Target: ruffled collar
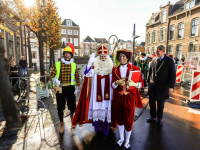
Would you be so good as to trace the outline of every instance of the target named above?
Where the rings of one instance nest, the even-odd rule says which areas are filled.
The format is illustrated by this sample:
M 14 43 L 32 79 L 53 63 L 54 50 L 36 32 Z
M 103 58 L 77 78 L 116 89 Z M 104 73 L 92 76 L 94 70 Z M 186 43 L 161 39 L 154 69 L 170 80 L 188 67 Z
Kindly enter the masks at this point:
M 143 59 L 142 57 L 140 58 L 143 62 L 144 61 L 147 59 L 146 55 Z
M 61 61 L 66 64 L 70 64 L 75 61 L 73 60 L 75 59 L 71 58 L 70 61 L 66 61 L 63 57 L 61 60 Z

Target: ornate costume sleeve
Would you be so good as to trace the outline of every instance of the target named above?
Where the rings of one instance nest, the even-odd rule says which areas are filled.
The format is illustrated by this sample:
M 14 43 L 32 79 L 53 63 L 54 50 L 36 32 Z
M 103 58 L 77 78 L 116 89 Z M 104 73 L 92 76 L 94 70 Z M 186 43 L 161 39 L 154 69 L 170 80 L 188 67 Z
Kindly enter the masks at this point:
M 55 77 L 56 73 L 56 67 L 54 65 L 54 67 L 50 74 L 50 81 Z
M 76 66 L 75 78 L 76 82 L 76 86 L 80 86 L 80 76 L 77 68 Z

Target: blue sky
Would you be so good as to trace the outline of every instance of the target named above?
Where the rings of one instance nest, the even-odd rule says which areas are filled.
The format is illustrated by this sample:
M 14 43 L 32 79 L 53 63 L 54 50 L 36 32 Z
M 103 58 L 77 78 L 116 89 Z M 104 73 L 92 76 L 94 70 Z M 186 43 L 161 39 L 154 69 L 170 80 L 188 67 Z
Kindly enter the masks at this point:
M 133 24 L 136 23 L 136 34 L 141 36 L 137 40 L 138 42 L 145 41 L 145 33 L 146 29 L 145 26 L 148 21 L 153 13 L 159 11 L 159 7 L 167 4 L 169 0 L 67 0 L 57 0 L 57 5 L 59 9 L 59 15 L 61 16 L 62 20 L 67 19 L 71 19 L 80 26 L 80 43 L 88 34 L 92 38 L 104 38 L 108 39 L 110 35 L 114 34 L 118 36 L 118 38 L 126 40 L 132 40 Z M 176 0 L 172 0 L 170 4 L 175 4 Z

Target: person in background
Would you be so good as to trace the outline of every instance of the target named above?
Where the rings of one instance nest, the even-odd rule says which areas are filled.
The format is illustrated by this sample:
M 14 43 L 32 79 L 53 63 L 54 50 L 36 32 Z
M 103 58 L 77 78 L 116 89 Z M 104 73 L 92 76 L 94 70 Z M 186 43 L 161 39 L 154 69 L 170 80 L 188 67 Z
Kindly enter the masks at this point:
M 18 70 L 16 66 L 15 67 L 15 62 L 11 60 L 10 63 L 10 71 L 12 72 L 16 72 Z
M 150 56 L 148 56 L 148 62 L 149 62 L 148 66 L 148 70 L 149 70 L 152 59 L 152 57 Z
M 146 87 L 146 83 L 148 72 L 148 58 L 146 57 L 146 53 L 143 53 L 142 51 L 141 56 L 143 57 L 140 58 L 138 63 L 137 66 L 138 67 L 140 68 L 141 72 L 144 76 L 144 87 Z M 142 89 L 142 94 L 144 91 L 144 89 Z
M 19 62 L 19 66 L 21 67 L 21 75 L 24 76 L 26 71 L 27 63 L 23 55 L 22 58 Z
M 13 61 L 15 66 L 16 64 L 14 60 L 14 57 L 12 56 L 10 60 L 10 64 L 12 60 Z
M 175 70 L 177 70 L 177 66 L 179 65 L 179 58 L 177 57 L 176 56 L 174 60 L 175 66 Z
M 185 58 L 183 54 L 181 60 L 182 65 L 184 65 L 185 61 Z
M 134 62 L 134 66 L 137 66 L 138 62 L 139 62 L 140 58 L 141 57 L 137 56 Z

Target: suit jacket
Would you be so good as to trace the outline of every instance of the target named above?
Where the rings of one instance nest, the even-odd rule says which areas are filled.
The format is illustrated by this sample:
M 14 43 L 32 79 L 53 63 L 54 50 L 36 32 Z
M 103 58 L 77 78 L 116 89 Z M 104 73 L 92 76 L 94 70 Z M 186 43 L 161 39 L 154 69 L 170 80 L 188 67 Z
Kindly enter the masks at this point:
M 136 107 L 141 108 L 143 107 L 142 100 L 141 102 L 141 97 L 138 89 L 137 88 L 133 88 L 133 89 L 130 90 L 130 89 L 127 91 L 135 95 L 135 101 Z M 112 73 L 112 85 L 116 80 L 120 80 L 121 78 L 120 70 L 120 66 L 113 68 Z M 128 66 L 126 77 L 130 76 L 129 75 L 130 70 L 131 71 L 138 70 L 140 71 L 140 68 L 132 65 L 128 63 L 128 64 L 127 68 Z M 115 94 L 123 90 L 123 87 L 119 85 L 118 86 L 115 90 L 114 88 L 113 94 L 113 98 Z M 142 86 L 141 89 L 144 85 L 144 83 L 141 75 L 139 81 L 140 82 L 142 83 Z
M 174 62 L 173 61 L 171 58 L 165 55 L 163 59 L 159 61 L 156 60 L 158 59 L 157 57 L 153 59 L 151 64 L 150 67 L 147 82 L 150 83 L 149 88 L 149 90 L 153 89 L 150 87 L 154 87 L 154 88 L 156 91 L 157 95 L 157 100 L 169 99 L 169 88 L 174 88 L 175 84 L 176 75 Z M 157 76 L 155 76 L 155 67 L 157 71 Z M 153 86 L 152 85 L 153 83 Z

